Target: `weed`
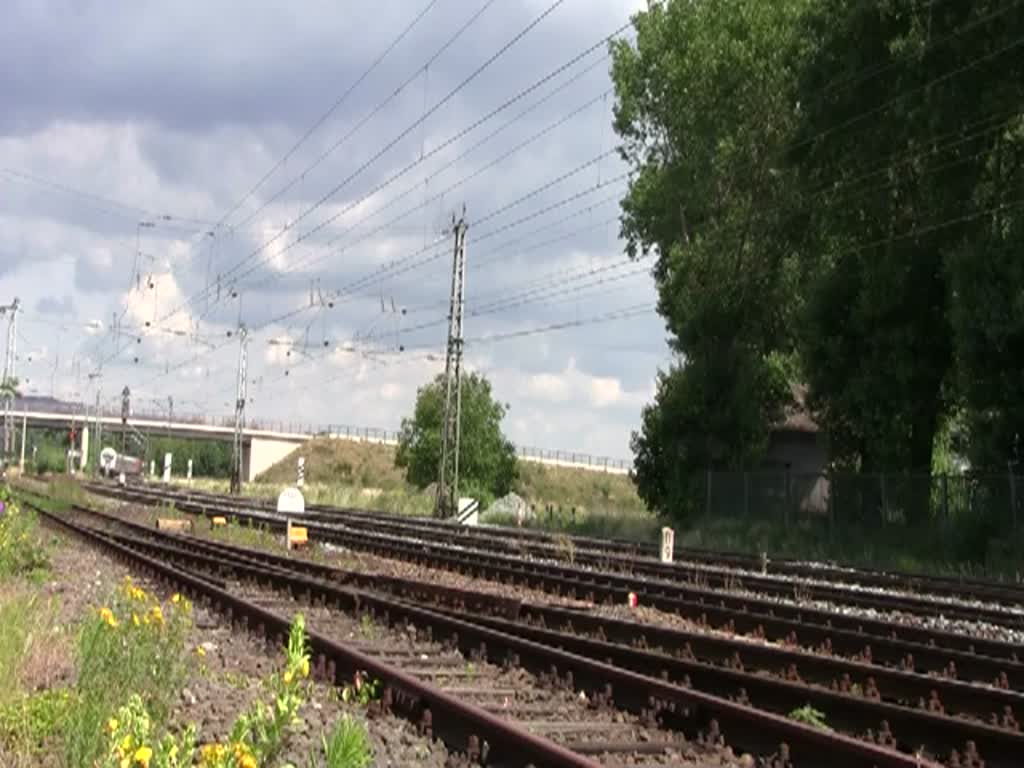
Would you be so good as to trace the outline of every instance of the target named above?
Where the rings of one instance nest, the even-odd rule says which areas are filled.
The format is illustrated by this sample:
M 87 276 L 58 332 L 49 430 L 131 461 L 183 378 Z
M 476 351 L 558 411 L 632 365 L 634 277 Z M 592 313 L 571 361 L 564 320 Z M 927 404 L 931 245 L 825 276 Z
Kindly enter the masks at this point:
M 336 723 L 330 734 L 322 737 L 322 763 L 311 755 L 309 759 L 310 768 L 323 764 L 327 768 L 367 768 L 372 762 L 372 750 L 367 730 L 364 724 L 346 715 Z
M 274 535 L 261 525 L 253 525 L 251 521 L 246 521 L 244 525 L 231 518 L 226 525 L 209 529 L 211 538 L 240 546 L 257 549 L 279 549 L 283 547 L 282 540 Z
M 270 763 L 281 749 L 287 730 L 299 722 L 298 712 L 304 701 L 302 693 L 302 682 L 309 674 L 309 649 L 302 615 L 297 615 L 291 627 L 286 652 L 286 664 L 283 672 L 272 675 L 267 685 L 273 697 L 273 704 L 258 700 L 237 719 L 230 734 L 233 756 L 237 758 L 239 751 L 253 756 L 253 766 Z M 220 768 L 227 765 L 246 765 L 241 758 L 233 762 L 221 762 L 220 757 L 229 755 L 226 746 L 222 755 L 219 748 L 224 745 L 216 745 L 212 749 L 203 748 L 204 768 Z
M 183 683 L 186 670 L 184 648 L 184 640 L 190 624 L 191 605 L 177 594 L 166 607 L 127 578 L 108 603 L 86 622 L 79 640 L 79 675 L 76 688 L 78 702 L 67 719 L 65 738 L 65 763 L 72 768 L 90 766 L 103 751 L 104 741 L 102 726 L 121 703 L 136 694 L 157 726 L 164 722 Z
M 471 680 L 475 679 L 478 670 L 474 662 L 468 662 L 466 665 L 466 671 L 469 678 Z
M 49 562 L 45 548 L 39 538 L 37 515 L 33 511 L 23 508 L 12 499 L 9 490 L 5 487 L 0 487 L 0 545 L 0 579 L 23 575 L 29 575 L 48 568 Z
M 370 613 L 363 613 L 360 619 L 359 632 L 361 636 L 367 639 L 374 639 L 377 634 L 377 628 Z
M 575 543 L 567 534 L 559 534 L 554 537 L 554 543 L 556 552 L 564 559 L 572 565 L 575 561 Z
M 378 700 L 382 693 L 382 683 L 378 680 L 368 678 L 364 672 L 356 672 L 352 685 L 346 685 L 342 692 L 342 701 L 346 703 L 354 702 L 366 707 L 372 702 Z
M 809 704 L 807 704 L 790 712 L 788 716 L 791 719 L 822 730 L 830 731 L 832 730 L 827 724 L 825 714 L 815 709 Z

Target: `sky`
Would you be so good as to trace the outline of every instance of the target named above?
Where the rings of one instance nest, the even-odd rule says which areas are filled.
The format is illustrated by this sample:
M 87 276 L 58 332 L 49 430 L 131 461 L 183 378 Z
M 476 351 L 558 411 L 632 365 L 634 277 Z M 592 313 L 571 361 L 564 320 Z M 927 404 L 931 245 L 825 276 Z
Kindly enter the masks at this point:
M 465 366 L 489 377 L 495 396 L 508 406 L 504 432 L 519 445 L 629 459 L 629 438 L 669 356 L 648 262 L 629 262 L 619 235 L 618 212 L 628 181 L 611 122 L 614 101 L 605 39 L 623 28 L 644 0 L 383 0 L 373 3 L 200 2 L 7 0 L 0 43 L 0 305 L 19 299 L 17 372 L 26 392 L 119 408 L 121 389 L 131 388 L 133 411 L 192 413 L 228 416 L 236 398 L 240 326 L 247 328 L 247 420 L 396 429 L 411 412 L 418 389 L 443 370 L 456 218 L 466 222 Z

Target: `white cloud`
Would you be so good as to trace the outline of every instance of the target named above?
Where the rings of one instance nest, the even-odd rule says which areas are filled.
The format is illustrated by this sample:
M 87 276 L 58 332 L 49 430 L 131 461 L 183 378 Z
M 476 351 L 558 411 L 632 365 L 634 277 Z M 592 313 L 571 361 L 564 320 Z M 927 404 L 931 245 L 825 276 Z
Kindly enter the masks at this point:
M 340 10 L 335 3 L 313 2 L 299 19 L 262 0 L 247 5 L 247 36 L 224 35 L 238 14 L 215 5 L 192 2 L 154 12 L 97 0 L 71 21 L 45 3 L 13 3 L 5 30 L 21 30 L 18 40 L 0 33 L 0 69 L 12 72 L 10 107 L 0 115 L 0 154 L 3 164 L 66 188 L 0 176 L 0 273 L 4 292 L 35 308 L 42 298 L 72 297 L 67 313 L 24 325 L 25 349 L 49 349 L 23 366 L 37 388 L 46 389 L 59 350 L 56 393 L 89 395 L 86 363 L 104 361 L 104 396 L 114 398 L 125 383 L 152 399 L 178 398 L 219 414 L 232 410 L 238 349 L 224 334 L 241 318 L 252 330 L 249 360 L 253 416 L 395 428 L 412 409 L 417 389 L 443 369 L 443 359 L 423 359 L 424 350 L 443 348 L 451 253 L 439 244 L 437 259 L 418 254 L 466 203 L 470 232 L 467 302 L 516 293 L 542 275 L 602 265 L 622 257 L 614 226 L 534 247 L 615 214 L 615 204 L 546 230 L 540 229 L 594 201 L 587 197 L 542 216 L 539 211 L 595 182 L 596 167 L 533 197 L 530 192 L 610 146 L 609 103 L 597 106 L 476 178 L 466 178 L 519 142 L 610 86 L 603 66 L 444 171 L 449 160 L 546 93 L 547 85 L 378 192 L 375 187 L 515 93 L 619 26 L 644 0 L 596 0 L 561 7 L 419 128 L 364 169 L 364 164 L 431 105 L 548 4 L 543 0 L 496 3 L 464 39 L 458 56 L 446 55 L 328 157 L 323 153 L 396 89 L 473 10 L 460 3 L 437 4 L 424 24 L 252 195 L 241 199 L 349 84 L 341 74 L 361 72 L 414 12 L 401 0 Z M 661 355 L 662 326 L 653 316 L 647 325 L 597 325 L 533 335 L 513 344 L 467 344 L 467 369 L 486 373 L 499 400 L 512 406 L 505 428 L 518 443 L 623 456 Z M 537 302 L 468 320 L 468 338 L 543 327 L 651 299 L 650 281 L 634 280 L 595 300 L 585 294 Z M 357 285 L 335 308 L 295 313 L 318 278 L 323 291 Z M 422 312 L 402 317 L 400 335 L 379 305 L 381 294 Z M 118 345 L 108 332 L 114 313 L 144 339 Z M 270 338 L 311 341 L 313 360 L 267 342 Z M 145 258 L 141 286 L 131 285 L 137 238 Z M 227 225 L 216 237 L 203 237 L 204 228 L 228 212 Z M 257 209 L 314 162 L 317 166 L 257 213 Z M 351 343 L 357 329 L 377 330 L 365 348 Z M 366 350 L 400 343 L 419 356 Z M 340 52 L 336 40 L 356 27 L 362 31 Z M 343 186 L 307 216 L 302 214 L 339 183 Z M 615 354 L 590 351 L 600 343 L 619 347 Z M 243 302 L 226 298 L 236 280 Z M 191 298 L 190 310 L 161 319 Z M 600 169 L 604 179 L 616 171 L 611 160 Z M 398 262 L 401 268 L 381 277 L 380 268 Z M 303 219 L 279 238 L 280 226 Z M 156 227 L 138 228 L 152 213 Z M 314 235 L 309 230 L 338 217 Z

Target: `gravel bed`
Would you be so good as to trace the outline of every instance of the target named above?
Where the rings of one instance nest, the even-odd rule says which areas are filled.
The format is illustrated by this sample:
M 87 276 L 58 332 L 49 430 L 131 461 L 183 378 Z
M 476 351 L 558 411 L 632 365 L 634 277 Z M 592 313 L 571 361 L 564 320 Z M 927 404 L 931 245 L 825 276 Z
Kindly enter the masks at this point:
M 189 649 L 204 648 L 205 657 L 191 653 L 192 669 L 171 718 L 172 729 L 196 722 L 199 744 L 226 736 L 238 714 L 260 694 L 260 682 L 283 660 L 282 649 L 272 648 L 248 634 L 233 632 L 218 617 L 195 605 L 194 622 L 187 641 Z M 33 677 L 31 688 L 36 690 L 74 683 L 74 626 L 90 611 L 96 610 L 129 574 L 142 589 L 169 599 L 167 588 L 135 573 L 93 546 L 62 532 L 53 532 L 57 545 L 52 549 L 50 577 L 38 587 L 40 595 L 55 597 L 55 624 L 62 631 L 51 643 L 42 675 Z M 392 716 L 378 716 L 368 719 L 358 705 L 342 703 L 335 688 L 317 683 L 311 685 L 308 701 L 300 713 L 303 722 L 291 736 L 281 757 L 305 768 L 311 749 L 319 747 L 321 734 L 331 729 L 340 717 L 346 714 L 366 724 L 374 755 L 374 767 L 397 768 L 411 765 L 440 768 L 446 764 L 447 753 L 443 746 L 420 737 L 411 723 Z M 9 764 L 0 749 L 0 765 Z
M 750 755 L 736 756 L 728 747 L 712 747 L 685 742 L 680 734 L 648 728 L 634 715 L 615 709 L 590 707 L 586 693 L 551 687 L 521 668 L 505 669 L 486 662 L 469 662 L 459 652 L 425 640 L 413 627 L 386 626 L 340 611 L 242 583 L 231 584 L 231 591 L 283 615 L 303 612 L 311 629 L 396 665 L 442 689 L 457 685 L 459 699 L 486 708 L 498 715 L 506 714 L 536 733 L 568 746 L 612 739 L 637 742 L 672 741 L 680 745 L 678 749 L 667 749 L 664 754 L 645 756 L 604 755 L 593 758 L 608 767 L 637 766 L 687 765 L 696 768 L 736 768 L 755 765 Z M 591 729 L 580 735 L 568 736 L 558 730 L 582 723 Z M 541 718 L 531 717 L 530 710 L 539 706 L 545 711 Z M 510 696 L 493 691 L 512 691 Z
M 277 537 L 273 545 L 265 548 L 278 554 L 291 556 L 301 560 L 330 565 L 341 569 L 426 582 L 451 588 L 466 589 L 506 598 L 513 597 L 544 604 L 575 608 L 588 608 L 591 603 L 520 586 L 514 586 L 463 575 L 451 571 L 423 566 L 400 560 L 348 549 L 337 545 L 315 543 L 304 549 L 286 551 L 282 537 Z M 162 513 L 149 506 L 125 503 L 116 513 L 134 522 L 152 525 Z M 193 535 L 224 544 L 224 539 L 212 535 L 208 526 L 199 520 Z

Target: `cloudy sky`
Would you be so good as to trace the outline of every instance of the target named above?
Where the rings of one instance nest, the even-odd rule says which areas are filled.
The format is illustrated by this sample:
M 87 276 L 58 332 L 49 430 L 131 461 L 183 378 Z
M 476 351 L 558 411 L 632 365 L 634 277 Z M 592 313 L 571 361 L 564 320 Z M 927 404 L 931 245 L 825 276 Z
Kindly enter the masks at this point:
M 0 305 L 20 298 L 18 369 L 27 391 L 94 403 L 98 386 L 105 405 L 116 407 L 122 386 L 132 387 L 134 409 L 160 412 L 172 395 L 176 412 L 230 413 L 234 404 L 239 322 L 249 328 L 249 418 L 397 428 L 421 385 L 442 369 L 452 252 L 451 218 L 465 209 L 467 233 L 466 362 L 489 377 L 498 397 L 509 404 L 506 432 L 518 444 L 628 458 L 628 439 L 668 354 L 647 264 L 626 261 L 616 219 L 626 171 L 614 151 L 606 37 L 622 27 L 643 0 L 383 0 L 373 3 L 202 2 L 7 0 L 0 44 Z

